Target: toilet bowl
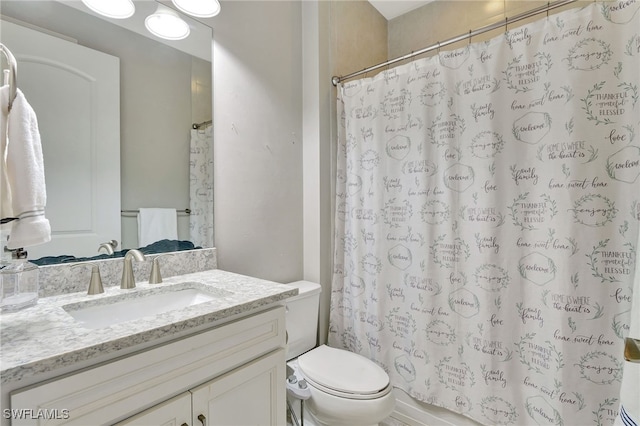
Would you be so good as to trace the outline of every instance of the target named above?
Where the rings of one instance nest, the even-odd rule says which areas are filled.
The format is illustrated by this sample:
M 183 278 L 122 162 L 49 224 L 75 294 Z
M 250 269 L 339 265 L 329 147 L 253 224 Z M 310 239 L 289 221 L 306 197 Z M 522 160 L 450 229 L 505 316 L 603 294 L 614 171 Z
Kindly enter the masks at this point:
M 299 287 L 299 295 L 287 301 L 288 363 L 290 371 L 287 384 L 288 395 L 290 402 L 298 407 L 296 416 L 303 416 L 305 426 L 363 426 L 376 425 L 390 415 L 393 410 L 395 402 L 388 376 L 382 368 L 364 356 L 344 350 L 324 345 L 315 347 L 320 286 L 309 282 L 301 281 L 289 284 Z
M 297 361 L 299 374 L 307 381 L 311 396 L 305 403 L 306 408 L 318 425 L 347 426 L 376 425 L 392 413 L 395 403 L 395 399 L 391 392 L 392 388 L 387 374 L 381 367 L 363 356 L 344 350 L 323 345 L 300 356 Z

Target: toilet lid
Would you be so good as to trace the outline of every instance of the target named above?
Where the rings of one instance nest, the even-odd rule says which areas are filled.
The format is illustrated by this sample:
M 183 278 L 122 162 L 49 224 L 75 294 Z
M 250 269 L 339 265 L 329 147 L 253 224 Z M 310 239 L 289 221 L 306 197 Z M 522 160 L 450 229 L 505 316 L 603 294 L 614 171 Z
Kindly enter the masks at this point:
M 374 395 L 386 390 L 389 386 L 389 377 L 381 367 L 361 355 L 344 350 L 323 345 L 298 357 L 298 364 L 301 371 L 312 384 L 316 383 L 326 390 L 333 390 L 340 394 L 359 395 Z

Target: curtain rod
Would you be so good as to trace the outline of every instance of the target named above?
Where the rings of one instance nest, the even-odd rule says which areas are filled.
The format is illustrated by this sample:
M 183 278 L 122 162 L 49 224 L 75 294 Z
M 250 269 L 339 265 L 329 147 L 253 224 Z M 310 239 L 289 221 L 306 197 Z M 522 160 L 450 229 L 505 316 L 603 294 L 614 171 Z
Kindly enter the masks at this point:
M 339 83 L 365 73 L 399 62 L 403 61 L 428 52 L 457 42 L 469 38 L 469 41 L 473 37 L 481 34 L 504 26 L 506 27 L 510 24 L 530 17 L 577 1 L 578 0 L 560 0 L 555 2 L 539 7 L 517 15 L 511 18 L 506 17 L 504 21 L 500 21 L 454 37 L 441 42 L 438 42 L 430 46 L 393 59 L 387 61 L 344 76 L 332 76 L 332 83 L 335 87 Z

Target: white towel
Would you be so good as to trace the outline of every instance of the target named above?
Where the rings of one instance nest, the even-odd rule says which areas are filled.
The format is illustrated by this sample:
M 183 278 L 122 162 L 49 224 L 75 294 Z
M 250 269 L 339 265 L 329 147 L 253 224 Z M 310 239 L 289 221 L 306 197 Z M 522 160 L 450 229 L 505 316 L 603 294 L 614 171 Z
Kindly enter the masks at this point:
M 625 362 L 623 359 L 624 366 L 620 396 L 620 403 L 619 414 L 613 425 L 636 426 L 640 425 L 640 363 Z M 640 339 L 640 251 L 637 251 L 635 277 L 632 298 L 632 303 L 629 333 L 628 337 Z
M 36 114 L 19 89 L 10 112 L 8 111 L 9 87 L 4 85 L 0 90 L 0 101 L 2 108 L 1 149 L 0 165 L 2 169 L 0 174 L 1 210 L 2 218 L 16 217 L 20 220 L 13 221 L 7 247 L 13 249 L 47 243 L 51 238 L 51 230 L 49 222 L 45 217 L 46 194 L 45 177 L 42 149 Z
M 138 216 L 138 241 L 140 248 L 163 239 L 177 240 L 177 214 L 176 209 L 166 208 L 140 208 Z

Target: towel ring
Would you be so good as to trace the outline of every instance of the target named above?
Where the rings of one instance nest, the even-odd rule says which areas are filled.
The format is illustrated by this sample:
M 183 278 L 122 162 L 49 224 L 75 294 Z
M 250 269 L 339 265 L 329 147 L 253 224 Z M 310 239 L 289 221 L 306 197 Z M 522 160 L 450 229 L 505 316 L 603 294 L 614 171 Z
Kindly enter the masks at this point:
M 10 93 L 9 95 L 8 110 L 10 111 L 12 107 L 14 101 L 17 95 L 17 64 L 16 60 L 14 56 L 11 52 L 4 44 L 0 43 L 0 49 L 7 59 L 8 64 L 10 69 L 9 82 Z

